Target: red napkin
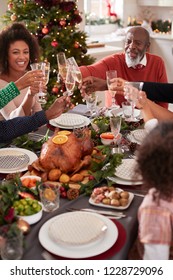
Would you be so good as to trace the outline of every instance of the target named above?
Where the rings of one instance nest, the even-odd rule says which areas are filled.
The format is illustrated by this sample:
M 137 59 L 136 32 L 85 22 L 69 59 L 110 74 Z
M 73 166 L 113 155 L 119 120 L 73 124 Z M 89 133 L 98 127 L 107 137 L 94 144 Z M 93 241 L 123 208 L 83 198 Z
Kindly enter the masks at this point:
M 120 222 L 113 220 L 112 221 L 116 224 L 118 231 L 118 236 L 117 240 L 113 246 L 105 252 L 100 254 L 99 255 L 88 258 L 84 258 L 84 260 L 101 260 L 108 259 L 114 255 L 121 250 L 121 249 L 124 245 L 126 240 L 126 232 L 123 226 Z M 64 260 L 68 259 L 69 261 L 69 258 L 65 258 L 60 256 L 55 255 L 51 253 L 55 259 Z

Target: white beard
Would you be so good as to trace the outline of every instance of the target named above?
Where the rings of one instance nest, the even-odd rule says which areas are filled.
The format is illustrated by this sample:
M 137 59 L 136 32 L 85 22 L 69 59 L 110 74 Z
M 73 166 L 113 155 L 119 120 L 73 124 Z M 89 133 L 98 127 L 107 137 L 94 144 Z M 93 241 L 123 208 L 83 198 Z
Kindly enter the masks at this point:
M 139 55 L 134 59 L 130 58 L 126 52 L 125 55 L 125 60 L 128 67 L 134 67 L 138 64 L 140 63 L 141 57 Z

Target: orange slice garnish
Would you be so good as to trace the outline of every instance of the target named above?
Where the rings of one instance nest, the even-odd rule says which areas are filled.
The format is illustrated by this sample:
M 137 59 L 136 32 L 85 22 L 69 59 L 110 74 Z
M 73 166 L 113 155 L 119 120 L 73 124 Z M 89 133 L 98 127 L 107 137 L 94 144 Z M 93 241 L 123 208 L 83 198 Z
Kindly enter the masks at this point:
M 63 144 L 67 142 L 68 140 L 68 136 L 66 135 L 55 135 L 57 136 L 53 137 L 52 142 L 56 144 Z
M 70 135 L 71 133 L 71 132 L 67 130 L 62 130 L 64 131 L 60 131 L 56 134 L 61 135 Z
M 56 197 L 56 196 L 53 190 L 49 189 L 46 189 L 44 192 L 44 196 L 47 200 L 52 201 L 54 201 Z

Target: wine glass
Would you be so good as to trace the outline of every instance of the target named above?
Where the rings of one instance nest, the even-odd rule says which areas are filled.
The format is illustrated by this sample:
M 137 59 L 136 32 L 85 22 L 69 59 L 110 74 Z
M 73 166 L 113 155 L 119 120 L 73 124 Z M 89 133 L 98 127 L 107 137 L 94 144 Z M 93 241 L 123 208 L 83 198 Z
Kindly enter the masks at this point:
M 67 64 L 71 65 L 73 68 L 73 72 L 76 82 L 80 84 L 81 82 L 82 84 L 82 74 L 76 61 L 74 57 L 71 57 L 67 59 Z
M 47 84 L 49 79 L 50 65 L 50 63 L 48 62 L 38 62 L 30 64 L 31 69 L 34 70 L 42 70 L 43 74 L 45 77 L 45 84 Z M 47 101 L 46 100 L 47 93 L 43 92 L 42 87 L 42 82 L 40 82 L 39 87 L 39 91 L 36 96 L 37 98 L 37 102 L 41 104 L 46 104 Z
M 63 80 L 64 81 L 65 81 L 67 72 L 67 60 L 64 52 L 61 52 L 57 54 L 57 61 L 59 73 L 58 75 L 60 75 L 60 76 Z
M 64 95 L 70 96 L 74 93 L 73 92 L 75 85 L 75 78 L 73 74 L 73 67 L 69 65 L 68 64 L 67 71 L 67 72 L 65 80 L 66 92 L 64 92 Z
M 85 94 L 84 98 L 86 102 L 87 108 L 89 110 L 91 118 L 92 117 L 97 115 L 97 106 L 98 96 L 94 93 L 93 93 L 89 95 Z
M 136 119 L 134 115 L 134 111 L 135 109 L 136 103 L 138 96 L 139 92 L 142 88 L 143 83 L 139 82 L 125 82 L 124 89 L 124 96 L 126 100 L 127 98 L 127 101 L 131 103 L 132 108 L 131 112 L 131 116 L 130 120 L 133 121 L 137 120 Z
M 120 132 L 121 128 L 121 123 L 122 119 L 121 116 L 111 116 L 110 119 L 110 125 L 111 131 L 114 136 L 114 140 L 116 143 L 116 138 Z
M 120 106 L 116 105 L 115 100 L 116 91 L 112 91 L 110 88 L 111 84 L 114 82 L 115 85 L 115 80 L 113 79 L 117 78 L 117 71 L 115 70 L 108 70 L 110 71 L 106 71 L 106 77 L 108 90 L 111 92 L 112 100 L 112 104 L 111 108 L 120 108 L 118 107 Z
M 44 61 L 44 68 L 43 72 L 44 70 L 45 84 L 47 85 L 49 81 L 50 67 L 50 63 L 48 61 Z

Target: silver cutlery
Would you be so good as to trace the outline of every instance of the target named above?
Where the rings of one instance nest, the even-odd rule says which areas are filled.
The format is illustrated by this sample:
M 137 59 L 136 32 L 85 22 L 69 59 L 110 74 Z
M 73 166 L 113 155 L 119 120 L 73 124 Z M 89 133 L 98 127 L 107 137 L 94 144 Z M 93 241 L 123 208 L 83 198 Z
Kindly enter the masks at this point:
M 67 210 L 72 211 L 79 211 L 90 212 L 99 214 L 103 215 L 108 216 L 111 218 L 115 217 L 118 218 L 126 217 L 123 212 L 113 211 L 112 211 L 96 210 L 88 208 L 67 208 Z

